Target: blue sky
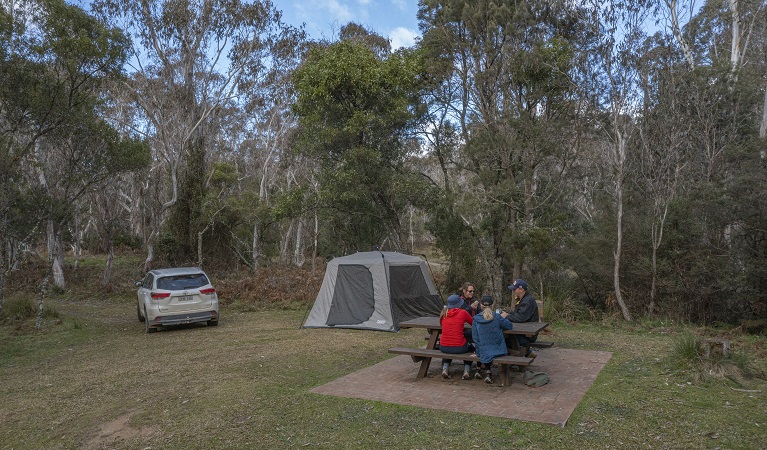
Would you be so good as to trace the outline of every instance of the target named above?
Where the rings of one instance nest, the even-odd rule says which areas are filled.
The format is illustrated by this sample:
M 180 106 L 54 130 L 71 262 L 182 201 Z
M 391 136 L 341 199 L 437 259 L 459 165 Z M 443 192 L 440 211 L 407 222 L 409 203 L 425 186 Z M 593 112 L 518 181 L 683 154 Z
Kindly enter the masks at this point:
M 291 25 L 298 26 L 304 23 L 310 38 L 317 39 L 325 38 L 330 39 L 337 37 L 339 29 L 344 25 L 350 22 L 355 22 L 377 33 L 390 39 L 393 49 L 412 46 L 419 35 L 417 18 L 418 0 L 273 0 L 274 7 L 283 12 L 283 21 Z

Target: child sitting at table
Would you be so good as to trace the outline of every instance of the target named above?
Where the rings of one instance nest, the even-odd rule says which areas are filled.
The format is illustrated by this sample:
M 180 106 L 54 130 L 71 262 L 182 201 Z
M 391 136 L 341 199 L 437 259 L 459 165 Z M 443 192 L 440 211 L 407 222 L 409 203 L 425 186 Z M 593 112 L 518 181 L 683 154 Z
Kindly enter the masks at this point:
M 447 305 L 442 311 L 440 315 L 440 321 L 442 329 L 439 348 L 442 352 L 452 354 L 458 354 L 475 351 L 474 345 L 468 342 L 464 334 L 464 323 L 472 324 L 474 318 L 462 308 L 463 300 L 455 294 L 448 297 Z M 449 369 L 452 359 L 442 359 L 442 374 L 443 378 L 450 378 Z M 466 380 L 470 379 L 470 375 L 471 361 L 464 361 L 464 373 L 462 378 Z
M 492 310 L 493 300 L 491 296 L 485 295 L 481 300 L 482 312 L 474 317 L 472 328 L 472 336 L 476 349 L 476 353 L 479 358 L 482 369 L 485 373 L 484 381 L 487 383 L 493 383 L 491 372 L 492 361 L 497 357 L 507 355 L 507 348 L 503 331 L 512 329 L 512 323 Z

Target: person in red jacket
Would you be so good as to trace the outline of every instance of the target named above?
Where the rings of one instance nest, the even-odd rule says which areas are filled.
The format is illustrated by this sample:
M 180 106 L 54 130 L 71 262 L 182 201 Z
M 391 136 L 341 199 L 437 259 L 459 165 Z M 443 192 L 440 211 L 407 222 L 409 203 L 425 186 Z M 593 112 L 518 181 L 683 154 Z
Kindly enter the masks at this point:
M 463 302 L 460 296 L 455 294 L 448 297 L 447 307 L 443 309 L 440 315 L 440 321 L 442 328 L 442 332 L 440 338 L 440 349 L 443 353 L 454 354 L 458 354 L 475 351 L 474 345 L 468 342 L 464 333 L 464 324 L 472 324 L 473 320 L 472 316 L 462 308 Z M 449 369 L 452 359 L 442 359 L 442 374 L 443 378 L 450 378 Z M 471 361 L 464 361 L 464 368 L 463 379 L 466 380 L 470 379 Z

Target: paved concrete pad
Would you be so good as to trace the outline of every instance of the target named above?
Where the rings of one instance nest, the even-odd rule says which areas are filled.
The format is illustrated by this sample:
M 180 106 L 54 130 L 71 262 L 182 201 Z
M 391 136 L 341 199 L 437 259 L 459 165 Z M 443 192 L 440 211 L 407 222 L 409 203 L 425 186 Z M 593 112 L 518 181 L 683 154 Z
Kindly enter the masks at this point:
M 611 356 L 610 352 L 563 349 L 557 347 L 538 350 L 538 356 L 528 370 L 547 372 L 551 379 L 549 384 L 534 389 L 523 384 L 521 372 L 512 372 L 512 385 L 508 387 L 485 383 L 481 380 L 461 380 L 462 364 L 456 360 L 451 367 L 451 379 L 442 379 L 440 360 L 433 360 L 426 378 L 416 379 L 420 363 L 414 363 L 409 355 L 397 356 L 310 390 L 315 393 L 343 397 L 356 398 L 458 412 L 546 423 L 564 427 L 569 417 Z

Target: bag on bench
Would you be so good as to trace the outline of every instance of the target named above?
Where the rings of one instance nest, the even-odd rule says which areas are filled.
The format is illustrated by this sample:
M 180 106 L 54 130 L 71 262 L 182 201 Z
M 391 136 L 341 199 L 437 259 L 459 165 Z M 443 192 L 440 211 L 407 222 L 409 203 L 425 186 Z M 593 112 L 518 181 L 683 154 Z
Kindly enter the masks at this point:
M 529 370 L 524 373 L 523 377 L 523 381 L 527 386 L 534 387 L 539 387 L 549 383 L 551 378 L 544 372 L 538 372 Z

